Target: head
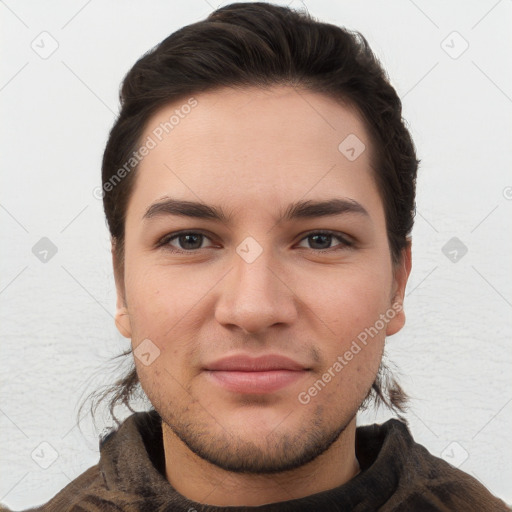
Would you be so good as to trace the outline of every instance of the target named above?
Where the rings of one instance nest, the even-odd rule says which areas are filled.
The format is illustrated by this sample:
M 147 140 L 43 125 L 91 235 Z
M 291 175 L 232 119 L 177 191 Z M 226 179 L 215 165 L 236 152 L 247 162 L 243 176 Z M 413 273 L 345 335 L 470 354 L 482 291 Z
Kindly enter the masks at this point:
M 387 388 L 381 363 L 386 337 L 400 331 L 405 321 L 402 303 L 410 266 L 410 234 L 413 223 L 417 161 L 412 141 L 402 119 L 400 100 L 363 36 L 282 7 L 260 3 L 228 5 L 212 13 L 207 19 L 178 30 L 141 58 L 125 77 L 120 95 L 122 108 L 105 148 L 102 171 L 105 211 L 112 239 L 112 253 L 117 292 L 116 325 L 133 344 L 135 367 L 118 384 L 113 400 L 127 402 L 139 383 L 169 429 L 194 452 L 226 469 L 245 471 L 278 471 L 306 462 L 328 447 L 373 395 L 399 411 L 406 398 L 393 380 Z M 219 381 L 212 368 L 224 357 L 243 353 L 256 357 L 270 354 L 287 356 L 302 368 L 291 382 L 271 393 L 239 393 Z

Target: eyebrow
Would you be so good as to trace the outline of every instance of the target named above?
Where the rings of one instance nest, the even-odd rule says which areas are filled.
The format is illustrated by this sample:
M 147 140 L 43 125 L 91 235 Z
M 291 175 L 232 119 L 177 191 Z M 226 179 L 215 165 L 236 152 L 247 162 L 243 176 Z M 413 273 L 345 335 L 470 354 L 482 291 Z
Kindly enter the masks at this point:
M 370 216 L 366 209 L 358 202 L 349 198 L 334 198 L 329 200 L 315 201 L 310 200 L 304 201 L 300 201 L 290 204 L 280 216 L 277 222 L 290 221 L 296 219 L 313 218 L 349 214 L 355 214 L 364 216 L 369 218 Z M 213 220 L 221 222 L 228 225 L 232 216 L 225 213 L 220 206 L 208 205 L 198 202 L 174 199 L 168 197 L 163 200 L 150 205 L 143 216 L 143 220 L 148 220 L 157 217 L 170 215 Z

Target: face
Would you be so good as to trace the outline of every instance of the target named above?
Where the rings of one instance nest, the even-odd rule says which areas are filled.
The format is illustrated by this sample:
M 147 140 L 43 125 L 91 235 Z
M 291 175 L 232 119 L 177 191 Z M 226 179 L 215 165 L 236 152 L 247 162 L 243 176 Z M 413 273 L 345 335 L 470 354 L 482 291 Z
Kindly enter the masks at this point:
M 126 218 L 124 282 L 118 282 L 118 329 L 132 340 L 137 371 L 143 389 L 164 421 L 164 430 L 201 458 L 227 470 L 260 473 L 280 471 L 302 465 L 327 450 L 351 421 L 371 387 L 379 367 L 385 338 L 402 328 L 404 317 L 400 306 L 408 274 L 407 265 L 392 266 L 383 206 L 371 169 L 371 145 L 367 131 L 355 111 L 319 94 L 281 86 L 269 89 L 219 90 L 197 95 L 194 108 L 182 108 L 186 101 L 160 109 L 150 120 L 141 139 L 157 142 L 140 163 Z M 170 130 L 167 124 L 177 109 L 181 114 Z

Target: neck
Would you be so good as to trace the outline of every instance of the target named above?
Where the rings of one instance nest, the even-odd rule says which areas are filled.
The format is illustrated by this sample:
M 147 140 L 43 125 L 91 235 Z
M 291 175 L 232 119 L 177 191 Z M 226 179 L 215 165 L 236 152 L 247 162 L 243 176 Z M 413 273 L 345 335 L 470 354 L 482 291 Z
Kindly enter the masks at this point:
M 336 441 L 323 453 L 311 462 L 294 470 L 266 475 L 243 474 L 230 472 L 216 466 L 194 454 L 172 431 L 164 422 L 162 426 L 167 479 L 178 492 L 190 500 L 214 506 L 256 506 L 301 498 L 337 487 L 352 479 L 359 471 L 359 465 L 355 453 L 355 439 L 356 421 L 355 416 Z

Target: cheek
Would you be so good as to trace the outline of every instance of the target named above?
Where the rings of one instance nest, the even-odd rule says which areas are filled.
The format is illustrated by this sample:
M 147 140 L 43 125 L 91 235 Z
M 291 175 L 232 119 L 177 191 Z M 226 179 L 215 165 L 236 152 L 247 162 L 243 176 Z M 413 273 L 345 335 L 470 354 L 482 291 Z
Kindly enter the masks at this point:
M 341 272 L 327 280 L 321 290 L 312 287 L 304 288 L 303 293 L 304 302 L 314 311 L 316 317 L 320 319 L 317 326 L 322 332 L 318 332 L 317 342 L 322 358 L 322 368 L 318 374 L 314 375 L 308 385 L 322 390 L 328 391 L 318 400 L 331 405 L 335 408 L 358 407 L 374 381 L 381 360 L 385 337 L 385 328 L 379 319 L 389 306 L 389 288 L 391 284 L 391 277 L 382 265 L 369 270 L 353 268 L 345 272 Z
M 381 264 L 381 267 L 367 268 L 359 268 L 353 267 L 334 271 L 324 279 L 320 281 L 313 276 L 309 280 L 302 275 L 303 282 L 306 286 L 301 287 L 300 298 L 317 316 L 321 320 L 331 333 L 345 341 L 357 337 L 360 332 L 374 325 L 380 314 L 384 312 L 389 306 L 389 297 L 391 282 L 391 276 Z
M 368 357 L 371 351 L 364 349 L 359 354 L 354 356 L 352 360 L 339 363 L 343 358 L 343 354 L 340 355 L 341 360 L 336 359 L 325 367 L 323 373 L 317 374 L 304 384 L 299 395 L 299 400 L 302 405 L 307 401 L 306 407 L 311 407 L 310 411 L 321 406 L 325 415 L 325 422 L 337 423 L 343 417 L 353 417 L 365 398 L 373 383 L 379 366 L 380 358 L 375 356 Z
M 160 357 L 147 367 L 135 358 L 137 374 L 142 388 L 152 404 L 152 405 L 158 409 L 166 408 L 170 399 L 176 404 L 191 398 L 191 394 L 186 390 L 186 381 L 178 373 L 165 362 L 165 357 Z
M 202 287 L 191 278 L 184 279 L 182 273 L 175 271 L 171 272 L 163 267 L 152 265 L 142 269 L 134 267 L 127 269 L 127 299 L 133 331 L 137 333 L 136 343 L 140 337 L 160 339 L 163 334 L 171 332 L 175 327 L 179 329 L 178 323 L 183 324 L 184 319 L 198 301 L 201 295 Z
M 197 275 L 189 272 L 186 276 L 183 271 L 153 265 L 142 272 L 132 269 L 127 288 L 127 294 L 132 330 L 132 343 L 138 375 L 144 389 L 152 389 L 157 395 L 160 389 L 179 391 L 180 385 L 184 385 L 190 380 L 193 370 L 190 363 L 196 360 L 198 329 L 206 318 L 203 299 L 212 285 L 208 279 L 200 280 Z M 137 359 L 137 355 L 141 350 L 138 346 L 148 342 L 150 348 L 159 356 L 149 365 L 145 365 L 143 361 Z

